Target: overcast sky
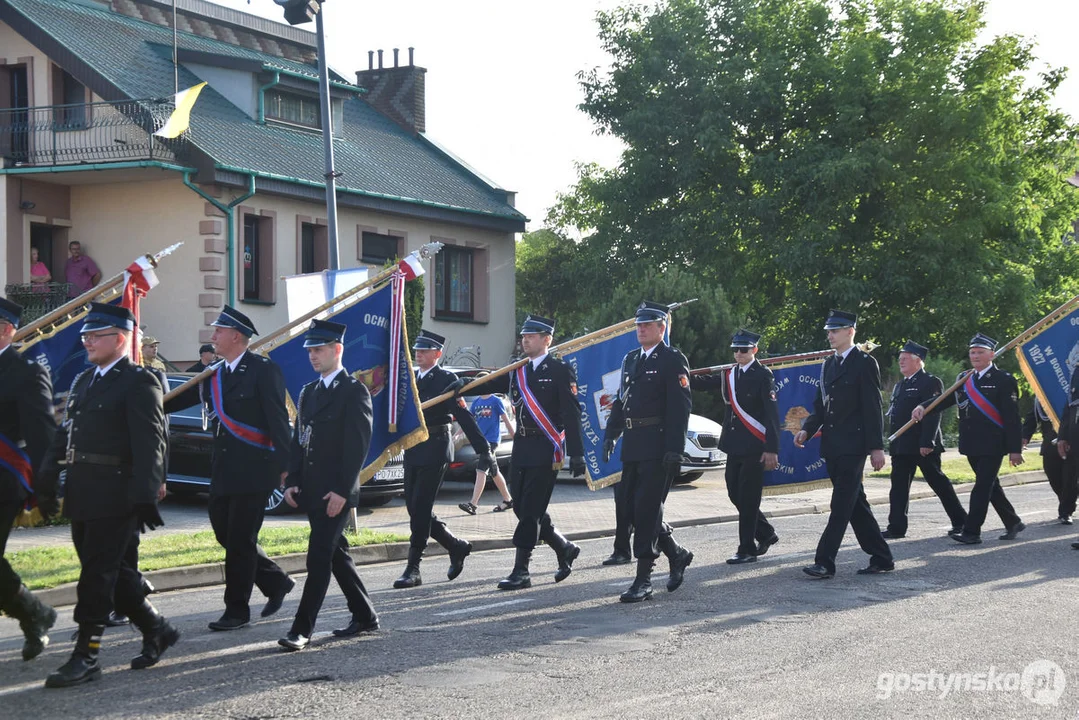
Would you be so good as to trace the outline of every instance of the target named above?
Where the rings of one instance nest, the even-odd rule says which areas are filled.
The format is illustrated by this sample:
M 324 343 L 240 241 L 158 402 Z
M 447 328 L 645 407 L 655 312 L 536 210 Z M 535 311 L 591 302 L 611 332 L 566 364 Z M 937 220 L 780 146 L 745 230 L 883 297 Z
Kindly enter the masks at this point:
M 596 136 L 592 122 L 576 108 L 582 98 L 576 73 L 607 63 L 596 37 L 595 13 L 624 3 L 617 0 L 548 0 L 539 3 L 516 0 L 411 0 L 394 4 L 365 0 L 328 0 L 325 5 L 330 65 L 347 76 L 368 66 L 368 50 L 385 49 L 385 64 L 392 64 L 392 48 L 400 47 L 402 60 L 407 62 L 407 47 L 416 47 L 416 64 L 427 68 L 426 99 L 427 134 L 501 186 L 517 192 L 517 206 L 531 219 L 529 229 L 541 228 L 548 207 L 574 183 L 576 162 L 597 162 L 607 167 L 618 163 L 619 145 L 612 138 Z M 988 35 L 1014 32 L 1037 40 L 1037 54 L 1043 66 L 1076 66 L 1057 96 L 1057 104 L 1079 119 L 1079 3 L 1074 0 L 987 0 Z M 212 0 L 217 3 L 274 19 L 283 17 L 273 0 Z

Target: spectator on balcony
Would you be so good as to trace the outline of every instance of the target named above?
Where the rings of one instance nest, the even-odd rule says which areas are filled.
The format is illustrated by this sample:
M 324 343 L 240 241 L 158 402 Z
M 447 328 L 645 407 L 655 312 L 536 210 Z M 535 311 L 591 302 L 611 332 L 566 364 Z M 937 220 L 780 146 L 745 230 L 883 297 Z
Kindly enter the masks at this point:
M 50 272 L 48 268 L 39 258 L 39 250 L 35 247 L 31 247 L 31 260 L 30 275 L 33 288 L 35 292 L 43 292 L 48 288 L 44 287 L 52 280 Z
M 70 257 L 66 263 L 65 272 L 66 281 L 71 286 L 68 294 L 69 298 L 77 297 L 95 286 L 100 282 L 102 275 L 96 263 L 89 257 L 82 254 L 81 242 L 73 241 L 68 244 Z

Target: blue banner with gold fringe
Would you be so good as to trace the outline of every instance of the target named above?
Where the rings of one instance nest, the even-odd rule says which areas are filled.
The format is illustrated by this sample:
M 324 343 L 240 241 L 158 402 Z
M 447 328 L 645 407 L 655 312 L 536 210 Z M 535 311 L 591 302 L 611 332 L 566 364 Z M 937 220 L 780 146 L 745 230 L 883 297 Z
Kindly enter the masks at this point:
M 1049 416 L 1055 428 L 1059 428 L 1060 413 L 1068 401 L 1068 387 L 1075 367 L 1079 362 L 1079 308 L 1042 327 L 1038 333 L 1016 347 L 1016 353 L 1022 370 L 1043 408 Z

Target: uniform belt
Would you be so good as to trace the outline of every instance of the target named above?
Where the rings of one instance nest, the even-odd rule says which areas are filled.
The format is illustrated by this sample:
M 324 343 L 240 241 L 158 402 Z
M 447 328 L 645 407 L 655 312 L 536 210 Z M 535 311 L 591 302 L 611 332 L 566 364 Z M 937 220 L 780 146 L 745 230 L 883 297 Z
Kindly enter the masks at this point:
M 66 461 L 68 466 L 75 464 L 88 464 L 112 466 L 120 466 L 124 464 L 124 459 L 118 456 L 83 452 L 73 449 L 68 449 L 66 456 Z
M 451 433 L 452 425 L 448 424 L 443 424 L 441 425 L 428 426 L 428 430 L 429 436 L 433 436 L 447 434 Z
M 625 420 L 625 429 L 631 429 L 652 426 L 660 424 L 664 419 L 660 417 L 630 418 L 626 417 Z

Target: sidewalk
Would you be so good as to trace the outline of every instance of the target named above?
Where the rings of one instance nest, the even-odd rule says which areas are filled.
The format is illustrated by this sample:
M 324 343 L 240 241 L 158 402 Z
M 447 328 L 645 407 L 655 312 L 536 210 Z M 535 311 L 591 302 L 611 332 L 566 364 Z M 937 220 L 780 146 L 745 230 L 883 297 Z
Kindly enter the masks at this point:
M 445 483 L 434 509 L 456 535 L 472 541 L 476 551 L 509 548 L 516 521 L 512 512 L 491 512 L 499 496 L 489 489 L 482 498 L 481 511 L 473 517 L 457 509 L 457 503 L 470 499 L 472 484 Z M 549 510 L 557 528 L 571 539 L 580 540 L 613 535 L 615 523 L 612 487 L 592 492 L 582 483 L 560 483 L 555 489 Z M 713 471 L 691 484 L 673 486 L 665 507 L 665 520 L 675 527 L 732 522 L 737 522 L 737 512 L 728 498 L 722 471 Z M 768 518 L 821 513 L 829 511 L 831 487 L 790 494 L 764 496 L 761 509 Z M 224 583 L 222 562 L 146 573 L 159 591 Z M 398 498 L 385 507 L 360 510 L 359 526 L 408 535 L 410 522 L 403 501 Z M 189 532 L 209 528 L 203 505 L 189 501 L 181 506 L 166 502 L 161 509 L 167 524 L 159 533 Z M 23 529 L 12 533 L 8 551 L 69 543 L 69 527 Z M 358 565 L 406 559 L 408 543 L 357 547 L 351 551 Z M 865 478 L 865 491 L 870 505 L 887 505 L 890 482 L 885 478 Z M 76 600 L 74 583 L 37 593 L 45 601 L 55 606 L 71 604 Z M 1004 487 L 1047 480 L 1043 471 L 1037 470 L 1003 476 L 1001 482 Z M 288 573 L 305 572 L 305 555 L 295 554 L 275 559 Z M 266 519 L 266 526 L 306 524 L 305 516 L 297 515 Z M 932 491 L 918 478 L 911 489 L 910 500 L 935 497 Z M 956 485 L 957 494 L 968 495 L 974 484 Z M 436 543 L 429 544 L 428 556 L 445 552 Z

